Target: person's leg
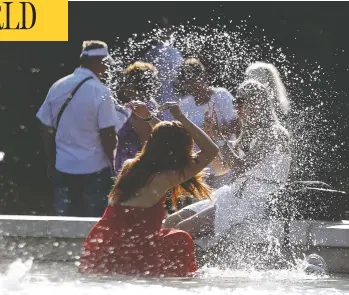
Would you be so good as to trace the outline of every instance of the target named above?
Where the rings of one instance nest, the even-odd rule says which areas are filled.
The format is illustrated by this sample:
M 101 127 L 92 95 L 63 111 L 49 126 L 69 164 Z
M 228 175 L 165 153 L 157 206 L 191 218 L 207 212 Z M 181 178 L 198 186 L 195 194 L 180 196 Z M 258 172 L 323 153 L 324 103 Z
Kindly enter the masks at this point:
M 72 202 L 75 197 L 75 189 L 72 183 L 72 177 L 74 176 L 68 174 L 62 173 L 56 170 L 53 177 L 53 196 L 54 206 L 55 212 L 57 216 L 70 216 L 73 214 L 72 209 Z
M 191 235 L 193 239 L 195 239 L 203 235 L 207 235 L 212 234 L 214 233 L 214 229 L 215 211 L 216 210 L 215 206 L 211 206 L 206 209 L 186 219 L 178 224 L 175 228 L 178 229 L 182 230 L 189 233 Z
M 212 205 L 211 200 L 206 199 L 208 200 L 203 200 L 199 201 L 187 206 L 180 210 L 168 216 L 163 224 L 163 228 L 174 228 L 177 224 L 190 217 L 204 210 Z
M 85 216 L 85 212 L 83 204 L 84 204 L 84 193 L 85 179 L 85 175 L 73 175 L 71 178 L 71 182 L 70 186 L 74 196 L 72 199 L 71 204 L 70 216 L 79 217 L 83 217 Z
M 185 209 L 178 210 L 180 211 L 174 213 L 167 217 L 163 223 L 163 226 L 161 227 L 169 229 L 170 228 L 174 228 L 177 224 L 190 217 L 196 214 L 197 212 L 190 210 L 183 208 Z
M 106 168 L 97 173 L 91 174 L 86 176 L 84 182 L 83 195 L 84 203 L 82 207 L 85 212 L 84 216 L 89 217 L 101 217 L 108 203 L 108 196 L 112 187 L 113 183 L 112 177 L 113 177 L 112 171 L 110 168 Z

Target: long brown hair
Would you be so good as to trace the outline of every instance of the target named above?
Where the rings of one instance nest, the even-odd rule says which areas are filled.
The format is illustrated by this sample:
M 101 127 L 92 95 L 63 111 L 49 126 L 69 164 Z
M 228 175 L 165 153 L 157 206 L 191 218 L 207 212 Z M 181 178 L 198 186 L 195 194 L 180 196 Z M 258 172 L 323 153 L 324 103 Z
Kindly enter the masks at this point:
M 155 126 L 149 139 L 143 148 L 141 152 L 137 154 L 135 158 L 126 162 L 123 166 L 109 197 L 113 202 L 120 203 L 127 201 L 132 197 L 154 177 L 156 173 L 170 171 L 183 172 L 184 168 L 192 161 L 196 159 L 193 151 L 194 141 L 180 122 L 174 121 L 173 122 L 165 121 Z M 209 187 L 203 180 L 205 173 L 202 171 L 186 182 L 172 188 L 172 202 L 175 205 L 181 196 L 191 195 L 199 199 L 208 198 L 211 191 Z

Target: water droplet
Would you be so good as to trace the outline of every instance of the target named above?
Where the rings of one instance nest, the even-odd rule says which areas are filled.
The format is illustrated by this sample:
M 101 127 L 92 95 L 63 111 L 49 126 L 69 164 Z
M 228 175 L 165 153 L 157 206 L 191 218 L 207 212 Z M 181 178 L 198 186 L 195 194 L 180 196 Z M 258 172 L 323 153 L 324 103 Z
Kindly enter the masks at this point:
M 25 242 L 22 242 L 18 244 L 18 248 L 24 248 L 26 244 Z
M 5 156 L 5 153 L 1 151 L 0 152 L 0 162 L 4 160 Z

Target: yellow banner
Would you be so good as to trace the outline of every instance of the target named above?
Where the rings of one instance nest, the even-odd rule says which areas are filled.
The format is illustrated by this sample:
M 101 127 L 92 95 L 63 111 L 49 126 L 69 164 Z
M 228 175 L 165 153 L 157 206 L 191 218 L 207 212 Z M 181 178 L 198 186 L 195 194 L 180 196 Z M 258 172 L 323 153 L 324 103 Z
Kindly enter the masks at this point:
M 12 0 L 2 1 L 0 0 L 0 41 L 68 41 L 68 0 Z

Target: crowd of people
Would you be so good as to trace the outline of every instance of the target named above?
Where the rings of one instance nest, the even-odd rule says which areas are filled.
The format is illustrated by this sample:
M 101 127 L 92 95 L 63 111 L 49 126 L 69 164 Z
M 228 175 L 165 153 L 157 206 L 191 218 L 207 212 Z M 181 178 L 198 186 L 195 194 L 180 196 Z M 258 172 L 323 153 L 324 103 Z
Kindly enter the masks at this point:
M 235 97 L 225 88 L 217 88 L 210 85 L 204 65 L 197 58 L 184 59 L 179 51 L 164 39 L 160 45 L 155 46 L 140 60 L 128 66 L 124 71 L 124 79 L 115 98 L 111 97 L 111 91 L 101 82 L 104 72 L 113 65 L 106 43 L 99 41 L 84 41 L 79 66 L 72 74 L 54 83 L 37 115 L 42 124 L 42 134 L 48 161 L 48 177 L 52 178 L 55 213 L 60 216 L 102 217 L 89 233 L 83 246 L 79 270 L 84 273 L 120 274 L 150 276 L 191 276 L 197 269 L 194 241 L 205 235 L 215 242 L 235 225 L 253 219 L 263 218 L 266 198 L 286 182 L 291 163 L 290 136 L 282 123 L 290 107 L 286 91 L 276 68 L 269 63 L 257 62 L 246 68 L 244 80 L 236 90 Z M 172 200 L 173 207 L 179 209 L 173 213 L 168 207 L 168 200 Z

